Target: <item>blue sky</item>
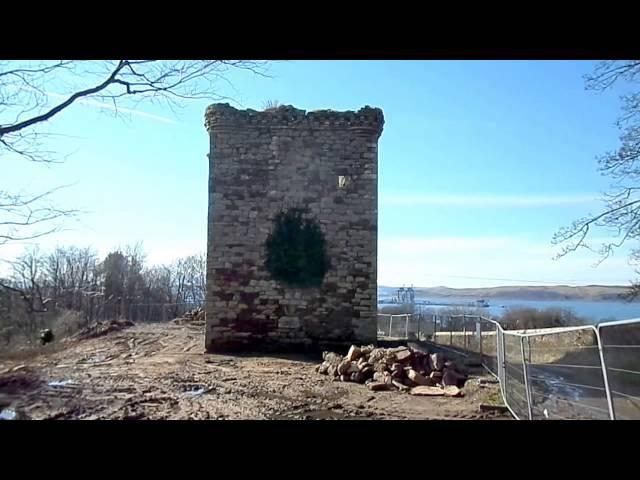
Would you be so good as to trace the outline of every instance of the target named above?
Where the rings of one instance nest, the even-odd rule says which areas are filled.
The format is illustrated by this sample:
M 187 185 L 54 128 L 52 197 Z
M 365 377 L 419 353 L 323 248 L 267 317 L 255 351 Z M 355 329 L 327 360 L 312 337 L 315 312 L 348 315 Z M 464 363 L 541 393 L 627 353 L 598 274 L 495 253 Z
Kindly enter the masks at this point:
M 311 61 L 271 63 L 268 78 L 237 71 L 228 76 L 233 87 L 220 82 L 219 93 L 234 98 L 236 107 L 260 109 L 268 99 L 306 109 L 357 109 L 367 104 L 384 109 L 385 125 L 379 148 L 379 242 L 378 275 L 380 284 L 446 285 L 455 287 L 537 283 L 602 284 L 626 284 L 635 274 L 624 249 L 595 269 L 596 255 L 584 250 L 557 261 L 551 259 L 559 249 L 550 244 L 555 230 L 598 208 L 598 198 L 609 182 L 597 173 L 596 156 L 618 146 L 618 130 L 613 126 L 620 106 L 616 92 L 601 94 L 584 90 L 583 75 L 594 67 L 591 61 Z M 64 164 L 45 166 L 15 160 L 3 169 L 2 188 L 34 192 L 64 184 L 74 185 L 55 194 L 58 205 L 85 210 L 78 220 L 66 223 L 67 230 L 39 240 L 43 249 L 59 244 L 93 245 L 101 255 L 116 246 L 142 241 L 151 264 L 205 250 L 206 238 L 208 138 L 202 120 L 208 101 L 198 100 L 175 112 L 150 103 L 123 106 L 133 109 L 114 119 L 112 111 L 91 100 L 62 112 L 47 128 L 64 136 L 54 139 L 49 147 L 69 155 Z M 0 246 L 0 258 L 11 258 L 23 248 L 23 244 Z M 594 238 L 606 238 L 607 232 L 594 232 Z M 50 100 L 58 101 L 54 90 Z

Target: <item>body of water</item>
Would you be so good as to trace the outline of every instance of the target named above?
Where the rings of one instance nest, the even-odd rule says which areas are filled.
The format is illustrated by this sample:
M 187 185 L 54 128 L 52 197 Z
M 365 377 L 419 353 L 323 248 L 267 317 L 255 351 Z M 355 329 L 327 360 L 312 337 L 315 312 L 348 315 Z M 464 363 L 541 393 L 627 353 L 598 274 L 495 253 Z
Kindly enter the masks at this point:
M 497 298 L 484 298 L 489 303 L 489 307 L 475 309 L 476 311 L 493 316 L 499 317 L 509 309 L 520 308 L 532 308 L 541 309 L 554 308 L 569 309 L 577 315 L 586 318 L 594 323 L 606 320 L 621 320 L 633 318 L 640 318 L 640 302 L 593 301 L 577 300 L 521 300 L 510 298 Z M 453 303 L 457 306 L 468 308 L 467 305 L 481 299 L 470 297 L 416 297 L 416 303 L 420 308 L 437 310 L 451 308 Z M 379 302 L 386 302 L 391 300 L 391 296 L 379 293 Z M 387 303 L 379 303 L 379 308 L 390 305 Z M 428 301 L 432 304 L 422 304 Z

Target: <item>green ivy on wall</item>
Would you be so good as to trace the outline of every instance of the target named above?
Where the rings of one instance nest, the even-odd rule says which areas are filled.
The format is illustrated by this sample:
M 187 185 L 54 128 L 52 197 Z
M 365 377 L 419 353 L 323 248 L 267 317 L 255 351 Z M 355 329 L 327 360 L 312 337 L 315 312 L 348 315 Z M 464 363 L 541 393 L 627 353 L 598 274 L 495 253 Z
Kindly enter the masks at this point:
M 306 210 L 299 208 L 293 208 L 279 213 L 274 220 L 274 226 L 265 243 L 266 251 L 266 269 L 271 274 L 272 278 L 288 286 L 304 288 L 320 286 L 326 273 L 330 267 L 330 263 L 326 250 L 326 241 L 319 224 L 315 221 L 305 216 Z

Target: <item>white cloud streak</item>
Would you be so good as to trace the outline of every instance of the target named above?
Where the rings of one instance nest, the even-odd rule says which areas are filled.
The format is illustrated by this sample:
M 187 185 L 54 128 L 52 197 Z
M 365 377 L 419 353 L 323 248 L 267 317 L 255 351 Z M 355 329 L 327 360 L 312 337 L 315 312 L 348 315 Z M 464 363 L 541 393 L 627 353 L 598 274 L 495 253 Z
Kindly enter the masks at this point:
M 512 236 L 448 237 L 399 237 L 382 235 L 379 240 L 378 255 L 378 279 L 380 284 L 391 285 L 413 284 L 423 286 L 447 285 L 453 287 L 469 287 L 494 286 L 518 283 L 506 279 L 522 279 L 522 283 L 561 284 L 626 284 L 636 276 L 626 257 L 628 251 L 622 250 L 599 266 L 593 268 L 598 256 L 589 251 L 579 251 L 554 262 L 552 258 L 559 250 L 548 242 Z
M 177 122 L 169 118 L 162 116 L 153 114 L 139 110 L 123 107 L 116 107 L 115 105 L 85 98 L 77 99 L 77 103 L 93 107 L 127 113 L 136 116 L 145 118 L 167 124 L 177 124 Z M 47 96 L 66 100 L 67 96 L 51 92 L 45 92 Z
M 580 193 L 564 195 L 544 195 L 540 194 L 524 195 L 468 195 L 464 194 L 458 195 L 452 194 L 436 195 L 418 194 L 413 195 L 395 194 L 381 194 L 380 201 L 382 206 L 435 206 L 477 208 L 512 208 L 549 207 L 575 205 L 591 203 L 598 201 L 599 195 L 594 193 Z

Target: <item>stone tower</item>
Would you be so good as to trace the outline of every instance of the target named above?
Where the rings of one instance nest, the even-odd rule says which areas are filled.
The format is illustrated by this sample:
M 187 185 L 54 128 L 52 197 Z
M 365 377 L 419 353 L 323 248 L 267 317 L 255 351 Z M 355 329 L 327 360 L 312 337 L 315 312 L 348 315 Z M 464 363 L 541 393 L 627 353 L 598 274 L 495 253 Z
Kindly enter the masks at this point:
M 377 333 L 377 176 L 378 142 L 384 123 L 381 109 L 365 107 L 356 112 L 315 111 L 307 112 L 288 106 L 262 111 L 238 110 L 226 104 L 213 104 L 206 109 L 205 124 L 210 136 L 206 319 L 205 347 L 210 351 L 250 349 L 263 350 L 288 348 L 295 349 L 353 342 L 375 342 Z M 324 233 L 330 268 L 319 286 L 311 288 L 290 287 L 274 280 L 265 266 L 265 243 L 278 213 L 293 207 L 304 208 Z

